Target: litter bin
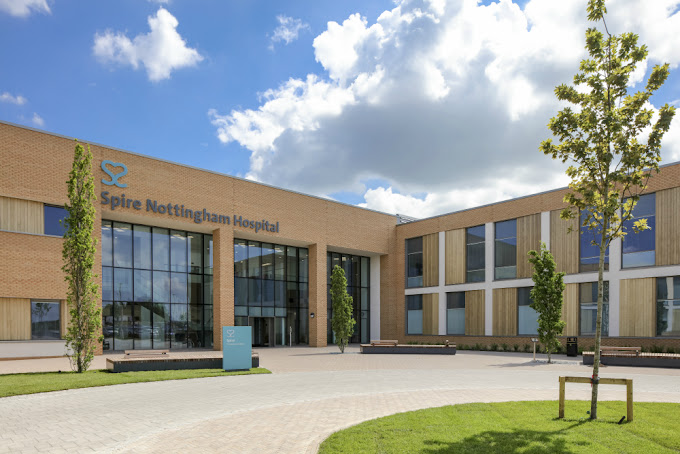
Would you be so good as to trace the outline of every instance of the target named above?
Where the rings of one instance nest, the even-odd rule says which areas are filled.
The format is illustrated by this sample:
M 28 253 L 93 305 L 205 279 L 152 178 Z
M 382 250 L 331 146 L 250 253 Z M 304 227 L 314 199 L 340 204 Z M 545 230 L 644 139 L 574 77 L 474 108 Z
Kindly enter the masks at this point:
M 577 338 L 575 337 L 568 337 L 567 340 L 566 346 L 566 350 L 567 356 L 571 357 L 575 357 L 578 356 L 578 349 Z

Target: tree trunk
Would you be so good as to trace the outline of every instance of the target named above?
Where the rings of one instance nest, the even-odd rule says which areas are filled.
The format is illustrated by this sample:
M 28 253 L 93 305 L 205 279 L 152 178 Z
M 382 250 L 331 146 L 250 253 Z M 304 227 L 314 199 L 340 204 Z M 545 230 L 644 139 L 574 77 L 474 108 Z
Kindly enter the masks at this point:
M 602 236 L 600 246 L 600 252 L 598 272 L 598 297 L 596 321 L 596 326 L 592 382 L 591 409 L 590 419 L 593 420 L 597 419 L 597 404 L 598 396 L 599 374 L 600 359 L 601 337 L 602 318 L 603 306 L 603 283 L 604 261 L 606 248 L 605 241 L 605 227 L 602 228 Z M 607 219 L 604 220 L 603 226 L 607 225 Z

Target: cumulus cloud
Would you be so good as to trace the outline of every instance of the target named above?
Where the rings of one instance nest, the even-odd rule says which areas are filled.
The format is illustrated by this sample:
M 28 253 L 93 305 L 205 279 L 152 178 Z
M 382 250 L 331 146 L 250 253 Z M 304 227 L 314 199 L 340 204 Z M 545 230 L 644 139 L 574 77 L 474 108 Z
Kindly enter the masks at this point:
M 0 95 L 0 102 L 3 102 L 18 105 L 23 105 L 27 102 L 26 98 L 20 95 L 15 96 L 9 93 L 9 92 L 5 92 L 1 94 Z
M 265 92 L 257 109 L 235 109 L 225 114 L 214 108 L 208 113 L 222 143 L 236 142 L 251 151 L 249 178 L 320 195 L 349 190 L 364 195 L 367 207 L 417 216 L 423 216 L 564 186 L 564 166 L 539 153 L 539 142 L 551 136 L 546 124 L 560 107 L 552 92 L 557 84 L 570 82 L 585 54 L 586 0 L 559 2 L 552 0 L 529 0 L 523 8 L 508 0 L 481 6 L 476 0 L 402 0 L 372 23 L 355 13 L 341 23 L 329 22 L 326 30 L 314 39 L 315 58 L 326 72 L 288 81 Z M 680 60 L 680 47 L 672 45 L 678 26 L 680 0 L 614 0 L 608 3 L 608 26 L 613 32 L 633 31 L 640 34 L 640 41 L 650 46 L 649 66 L 665 60 L 676 66 Z M 376 178 L 389 184 L 367 191 L 365 182 Z M 666 145 L 663 158 L 675 156 Z M 675 131 L 664 144 L 670 144 Z
M 297 19 L 283 15 L 276 16 L 279 25 L 274 31 L 271 40 L 270 49 L 274 49 L 274 43 L 283 42 L 287 45 L 298 39 L 300 31 L 307 29 L 309 29 L 309 25 L 300 19 Z
M 161 6 L 155 16 L 148 16 L 149 33 L 138 35 L 132 40 L 123 33 L 108 30 L 101 34 L 97 33 L 94 38 L 93 53 L 101 62 L 122 65 L 128 65 L 137 70 L 141 64 L 145 67 L 149 80 L 154 82 L 170 78 L 171 72 L 178 69 L 197 65 L 203 58 L 196 49 L 188 47 L 185 41 L 176 30 L 179 23 L 176 18 Z
M 33 124 L 39 127 L 43 127 L 45 123 L 43 118 L 41 117 L 36 113 L 34 113 L 32 119 L 30 120 L 34 123 Z
M 0 0 L 0 10 L 15 17 L 26 17 L 34 12 L 50 14 L 51 12 L 47 0 Z

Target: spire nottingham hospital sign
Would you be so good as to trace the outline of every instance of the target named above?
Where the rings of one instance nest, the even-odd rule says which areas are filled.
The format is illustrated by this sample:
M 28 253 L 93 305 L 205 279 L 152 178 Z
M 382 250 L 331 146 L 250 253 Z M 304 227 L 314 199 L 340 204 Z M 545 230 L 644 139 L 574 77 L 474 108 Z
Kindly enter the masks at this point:
M 266 220 L 252 220 L 236 214 L 232 216 L 212 212 L 204 208 L 188 208 L 183 204 L 164 201 L 160 203 L 147 197 L 143 203 L 141 199 L 133 198 L 125 194 L 113 195 L 108 191 L 101 191 L 101 205 L 108 205 L 112 211 L 117 210 L 133 210 L 150 212 L 192 220 L 196 224 L 207 222 L 228 225 L 245 229 L 251 229 L 256 232 L 263 231 L 275 233 L 279 233 L 279 222 Z M 102 171 L 111 179 L 101 178 L 102 184 L 126 189 L 127 185 L 119 180 L 129 173 L 126 164 L 104 160 L 101 164 Z

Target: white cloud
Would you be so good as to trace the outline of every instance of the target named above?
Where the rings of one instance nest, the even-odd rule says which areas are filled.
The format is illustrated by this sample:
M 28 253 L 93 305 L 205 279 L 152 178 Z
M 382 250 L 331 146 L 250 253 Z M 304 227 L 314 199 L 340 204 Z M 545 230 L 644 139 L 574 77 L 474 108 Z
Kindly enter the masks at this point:
M 137 70 L 140 64 L 144 66 L 151 81 L 157 81 L 169 78 L 173 70 L 197 65 L 203 58 L 196 49 L 187 47 L 185 40 L 180 36 L 176 29 L 179 23 L 176 18 L 161 6 L 155 16 L 148 16 L 150 32 L 146 34 L 141 34 L 130 40 L 124 33 L 107 30 L 102 34 L 97 33 L 94 38 L 93 53 L 103 62 L 124 65 L 129 65 Z
M 43 127 L 45 123 L 43 118 L 41 117 L 36 113 L 34 113 L 32 119 L 30 120 L 34 123 L 33 124 L 39 127 Z
M 481 6 L 476 0 L 402 0 L 372 23 L 355 13 L 341 23 L 331 22 L 313 42 L 315 56 L 326 74 L 310 74 L 304 79 L 292 79 L 266 92 L 257 108 L 233 110 L 226 115 L 213 108 L 209 114 L 222 143 L 236 142 L 251 151 L 249 178 L 320 195 L 349 190 L 364 195 L 367 207 L 417 216 L 422 216 L 564 186 L 564 166 L 539 152 L 539 142 L 552 136 L 545 125 L 560 107 L 552 92 L 557 84 L 570 82 L 585 54 L 586 0 L 559 2 L 552 0 L 531 0 L 522 8 L 508 0 Z M 613 0 L 608 3 L 608 26 L 616 33 L 631 31 L 641 34 L 640 42 L 650 44 L 650 66 L 665 60 L 676 66 L 680 61 L 680 47 L 665 44 L 674 42 L 680 12 L 671 15 L 680 0 L 652 2 L 640 0 Z M 364 182 L 375 178 L 388 183 L 367 191 Z
M 297 19 L 283 15 L 276 16 L 279 26 L 274 31 L 271 40 L 270 49 L 273 49 L 274 43 L 283 42 L 287 45 L 298 39 L 300 31 L 307 29 L 309 29 L 309 25 L 300 19 Z
M 32 12 L 36 12 L 49 14 L 52 13 L 46 0 L 0 0 L 0 11 L 2 11 L 16 17 L 28 17 Z
M 11 104 L 22 105 L 26 103 L 27 99 L 24 97 L 20 95 L 14 96 L 8 92 L 3 92 L 5 93 L 0 94 L 0 102 L 11 103 Z

